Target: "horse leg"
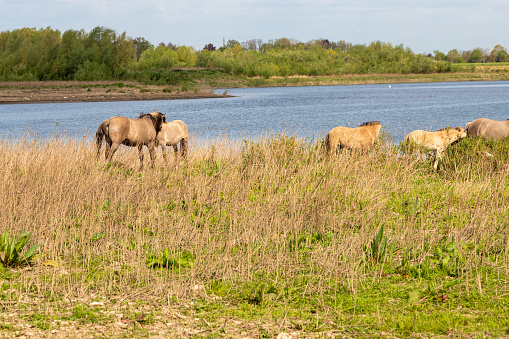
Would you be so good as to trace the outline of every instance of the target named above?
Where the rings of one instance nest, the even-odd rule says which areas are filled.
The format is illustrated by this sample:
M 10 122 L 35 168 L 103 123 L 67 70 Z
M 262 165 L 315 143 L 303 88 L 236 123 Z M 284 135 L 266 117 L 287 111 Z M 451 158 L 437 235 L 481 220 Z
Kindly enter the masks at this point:
M 187 157 L 188 149 L 188 139 L 186 138 L 182 138 L 180 142 L 181 157 L 185 158 Z
M 161 144 L 162 155 L 165 162 L 169 161 L 168 160 L 167 155 L 166 145 L 163 145 Z
M 102 145 L 102 137 L 100 141 L 96 137 L 96 147 L 97 149 L 96 160 L 99 159 Z
M 175 156 L 178 156 L 178 143 L 177 143 L 173 145 L 172 144 Z
M 105 161 L 108 161 L 108 157 L 110 152 L 111 152 L 111 143 L 106 142 L 105 149 Z
M 149 149 L 149 153 L 151 160 L 151 166 L 153 167 L 155 166 L 156 154 L 156 148 L 154 144 L 150 144 L 152 145 L 147 145 L 148 149 Z
M 114 154 L 120 145 L 119 143 L 115 143 L 110 140 L 106 140 L 105 159 L 106 162 L 111 161 L 112 158 Z
M 435 159 L 433 167 L 433 170 L 436 172 L 438 168 L 438 163 L 442 158 L 443 154 L 443 150 L 439 149 L 438 148 L 435 152 Z
M 138 145 L 138 149 L 140 162 L 140 171 L 143 170 L 143 163 L 144 157 L 143 148 L 143 144 L 139 144 L 141 145 Z

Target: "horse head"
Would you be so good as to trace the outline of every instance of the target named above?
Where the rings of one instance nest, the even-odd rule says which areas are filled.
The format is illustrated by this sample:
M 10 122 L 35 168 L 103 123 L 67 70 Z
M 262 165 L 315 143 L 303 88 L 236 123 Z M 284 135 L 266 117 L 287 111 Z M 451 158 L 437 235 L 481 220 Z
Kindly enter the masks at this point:
M 162 128 L 162 124 L 165 123 L 166 123 L 166 119 L 165 114 L 164 114 L 157 112 L 154 108 L 154 112 L 150 113 L 150 114 L 154 119 L 155 117 L 154 129 L 155 127 L 156 132 L 160 132 Z
M 157 133 L 162 129 L 162 124 L 167 122 L 166 121 L 165 114 L 160 113 L 155 110 L 153 111 L 155 112 L 144 114 L 146 113 L 141 113 L 139 117 L 137 118 L 143 118 L 147 117 L 150 118 Z

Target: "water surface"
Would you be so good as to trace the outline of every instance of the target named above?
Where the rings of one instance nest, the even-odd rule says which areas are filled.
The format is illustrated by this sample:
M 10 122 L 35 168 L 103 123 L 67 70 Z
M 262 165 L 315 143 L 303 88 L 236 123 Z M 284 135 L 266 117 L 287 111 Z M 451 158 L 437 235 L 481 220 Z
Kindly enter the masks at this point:
M 185 100 L 84 103 L 25 104 L 0 105 L 0 138 L 14 139 L 27 132 L 42 138 L 50 136 L 67 136 L 91 138 L 97 127 L 103 120 L 118 115 L 134 118 L 143 112 L 147 113 L 155 110 L 167 114 L 167 120 L 179 119 L 185 121 L 193 137 L 213 139 L 224 134 L 230 135 L 235 139 L 255 139 L 267 133 L 283 132 L 305 138 L 322 137 L 332 128 L 340 125 L 354 127 L 363 122 L 376 120 L 381 122 L 385 130 L 393 135 L 396 141 L 401 141 L 405 134 L 415 129 L 434 130 L 449 126 L 464 126 L 468 122 L 481 117 L 503 120 L 509 118 L 509 82 L 457 82 L 451 83 L 331 86 L 228 89 L 228 93 L 237 97 L 231 98 L 197 99 Z

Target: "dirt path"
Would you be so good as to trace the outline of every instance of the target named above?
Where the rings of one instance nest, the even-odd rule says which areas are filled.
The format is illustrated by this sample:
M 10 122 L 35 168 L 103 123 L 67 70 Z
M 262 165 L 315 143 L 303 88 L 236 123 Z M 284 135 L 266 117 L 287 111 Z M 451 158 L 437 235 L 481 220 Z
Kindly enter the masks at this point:
M 123 101 L 152 100 L 166 100 L 208 98 L 226 97 L 228 95 L 216 94 L 211 90 L 194 88 L 186 91 L 168 86 L 142 85 L 136 83 L 122 82 L 81 82 L 73 81 L 69 82 L 59 81 L 57 82 L 18 82 L 14 83 L 8 82 L 0 83 L 0 104 L 54 103 L 69 102 L 100 102 Z

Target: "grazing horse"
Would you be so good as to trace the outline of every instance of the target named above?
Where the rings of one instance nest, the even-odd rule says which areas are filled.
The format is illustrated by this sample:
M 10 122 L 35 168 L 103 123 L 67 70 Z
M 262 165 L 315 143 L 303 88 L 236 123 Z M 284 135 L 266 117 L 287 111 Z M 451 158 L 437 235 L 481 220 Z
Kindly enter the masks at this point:
M 421 130 L 416 130 L 406 135 L 404 139 L 405 142 L 414 142 L 418 145 L 424 148 L 435 152 L 435 159 L 433 167 L 436 172 L 438 164 L 438 162 L 442 157 L 444 151 L 450 144 L 467 136 L 467 132 L 461 127 L 457 127 L 455 128 L 447 128 L 441 129 L 435 132 L 429 132 Z
M 99 126 L 95 134 L 95 140 L 97 148 L 97 157 L 99 157 L 104 137 L 106 142 L 105 157 L 106 161 L 110 161 L 115 152 L 121 144 L 133 147 L 138 147 L 140 162 L 140 169 L 143 169 L 143 145 L 147 146 L 153 165 L 155 161 L 156 152 L 156 141 L 157 135 L 160 130 L 163 123 L 166 122 L 165 115 L 157 112 L 155 111 L 147 114 L 140 114 L 139 118 L 133 119 L 117 116 L 113 117 L 102 122 Z
M 468 135 L 476 136 L 480 136 L 488 138 L 497 139 L 501 139 L 509 136 L 509 119 L 504 121 L 500 121 L 484 118 L 480 118 L 468 123 L 465 128 Z
M 351 128 L 340 126 L 333 129 L 326 135 L 325 142 L 325 146 L 328 153 L 336 153 L 338 149 L 360 150 L 364 152 L 368 151 L 378 137 L 382 125 L 377 121 L 364 123 L 356 128 Z
M 180 143 L 180 152 L 181 156 L 185 158 L 187 155 L 189 133 L 187 125 L 183 121 L 179 120 L 175 120 L 170 122 L 164 123 L 161 126 L 161 130 L 158 134 L 157 139 L 157 143 L 161 146 L 164 158 L 166 159 L 166 146 L 172 146 L 176 154 L 178 151 L 177 145 Z

